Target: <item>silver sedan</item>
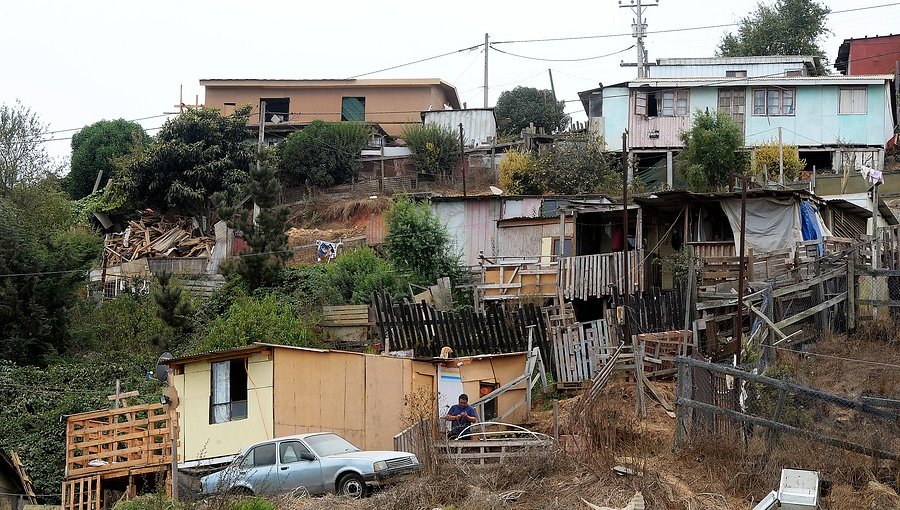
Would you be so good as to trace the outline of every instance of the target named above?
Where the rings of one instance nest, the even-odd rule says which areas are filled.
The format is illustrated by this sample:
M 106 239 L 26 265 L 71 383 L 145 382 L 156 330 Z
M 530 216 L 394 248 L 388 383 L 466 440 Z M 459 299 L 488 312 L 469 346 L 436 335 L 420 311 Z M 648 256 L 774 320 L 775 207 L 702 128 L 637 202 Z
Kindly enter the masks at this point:
M 339 435 L 332 433 L 312 433 L 278 438 L 257 443 L 246 448 L 223 470 L 201 478 L 201 490 L 204 495 L 223 492 L 252 495 L 269 495 L 290 491 L 302 487 L 312 494 L 334 492 L 352 498 L 360 498 L 373 488 L 391 483 L 422 470 L 415 454 L 392 451 L 362 451 Z

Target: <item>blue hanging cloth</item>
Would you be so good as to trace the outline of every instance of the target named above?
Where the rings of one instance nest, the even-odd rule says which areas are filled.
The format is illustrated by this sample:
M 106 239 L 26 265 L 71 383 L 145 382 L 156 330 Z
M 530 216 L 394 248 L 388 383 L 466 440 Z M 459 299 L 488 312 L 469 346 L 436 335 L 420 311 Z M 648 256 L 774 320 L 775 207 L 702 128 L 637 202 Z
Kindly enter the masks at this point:
M 807 201 L 803 201 L 800 206 L 800 215 L 802 236 L 804 241 L 813 240 L 823 240 L 823 236 L 820 230 L 818 222 L 816 217 L 817 213 L 817 209 L 814 205 Z M 818 246 L 818 253 L 821 257 L 824 251 L 821 241 Z

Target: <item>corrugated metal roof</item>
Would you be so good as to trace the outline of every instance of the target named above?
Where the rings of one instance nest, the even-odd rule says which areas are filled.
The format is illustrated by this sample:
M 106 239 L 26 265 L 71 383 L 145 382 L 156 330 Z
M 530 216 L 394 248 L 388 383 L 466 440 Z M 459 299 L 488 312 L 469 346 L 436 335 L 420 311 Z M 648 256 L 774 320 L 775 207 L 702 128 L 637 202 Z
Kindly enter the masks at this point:
M 773 55 L 771 56 L 722 57 L 677 58 L 663 58 L 657 59 L 656 64 L 662 66 L 697 65 L 729 65 L 752 64 L 795 63 L 812 63 L 820 58 L 815 56 L 793 55 Z
M 688 78 L 656 78 L 636 79 L 627 83 L 630 88 L 637 88 L 642 86 L 657 87 L 726 87 L 740 85 L 750 86 L 755 85 L 779 85 L 783 84 L 798 85 L 830 85 L 853 84 L 880 84 L 893 79 L 893 75 L 858 75 L 850 76 L 836 75 L 834 76 L 805 76 L 789 77 L 785 76 L 771 77 L 732 78 L 712 77 L 698 78 L 694 77 Z

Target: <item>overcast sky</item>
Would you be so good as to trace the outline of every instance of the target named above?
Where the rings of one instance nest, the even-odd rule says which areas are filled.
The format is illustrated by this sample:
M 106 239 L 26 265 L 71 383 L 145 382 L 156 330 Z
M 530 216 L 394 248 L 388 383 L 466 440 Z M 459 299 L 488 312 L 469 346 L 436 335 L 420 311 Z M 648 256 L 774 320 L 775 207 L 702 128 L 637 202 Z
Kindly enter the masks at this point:
M 403 1 L 384 2 L 306 1 L 156 0 L 152 2 L 115 1 L 7 0 L 0 3 L 0 47 L 4 48 L 0 76 L 0 103 L 22 102 L 37 112 L 52 131 L 77 128 L 102 119 L 151 117 L 175 110 L 181 83 L 186 103 L 204 102 L 200 78 L 344 78 L 484 43 L 486 31 L 493 42 L 514 40 L 631 33 L 632 10 L 618 7 L 618 0 L 572 0 L 503 2 L 459 0 L 455 2 Z M 489 85 L 491 107 L 501 92 L 519 85 L 549 88 L 548 69 L 552 69 L 558 98 L 575 101 L 578 91 L 633 78 L 637 70 L 620 66 L 620 61 L 635 62 L 634 43 L 630 35 L 559 42 L 497 44 L 501 50 L 529 57 L 553 59 L 580 59 L 621 52 L 607 57 L 577 62 L 546 62 L 515 57 L 492 50 L 489 56 Z M 734 23 L 754 8 L 757 0 L 658 0 L 660 5 L 647 9 L 648 31 Z M 483 47 L 366 77 L 373 78 L 439 77 L 456 86 L 462 100 L 472 107 L 483 106 Z M 833 11 L 894 3 L 887 7 L 830 15 L 828 23 L 832 33 L 821 42 L 831 62 L 844 38 L 890 33 L 900 22 L 900 3 L 887 0 L 824 0 Z M 701 30 L 650 34 L 647 43 L 650 60 L 666 57 L 711 57 L 727 27 Z M 69 140 L 46 142 L 53 156 L 67 156 Z M 153 134 L 166 118 L 152 118 L 140 122 Z M 566 103 L 576 120 L 585 118 L 579 102 Z M 51 138 L 70 138 L 69 131 L 47 135 Z

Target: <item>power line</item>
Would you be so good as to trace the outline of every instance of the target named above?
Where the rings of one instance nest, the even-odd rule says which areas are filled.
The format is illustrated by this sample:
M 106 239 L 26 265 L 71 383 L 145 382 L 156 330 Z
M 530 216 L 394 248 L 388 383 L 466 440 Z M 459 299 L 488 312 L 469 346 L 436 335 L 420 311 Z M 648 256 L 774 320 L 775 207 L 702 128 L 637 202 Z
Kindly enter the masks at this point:
M 507 55 L 530 60 L 549 62 L 575 62 L 586 61 L 604 58 L 616 55 L 632 49 L 636 46 L 632 45 L 627 48 L 614 52 L 602 55 L 582 58 L 564 59 L 559 59 L 541 58 L 517 54 L 495 48 L 492 44 L 491 49 Z
M 348 79 L 353 79 L 378 73 L 385 71 L 392 70 L 432 60 L 459 53 L 473 50 L 484 46 L 484 42 L 476 45 L 428 57 L 401 64 L 359 74 L 348 77 Z

